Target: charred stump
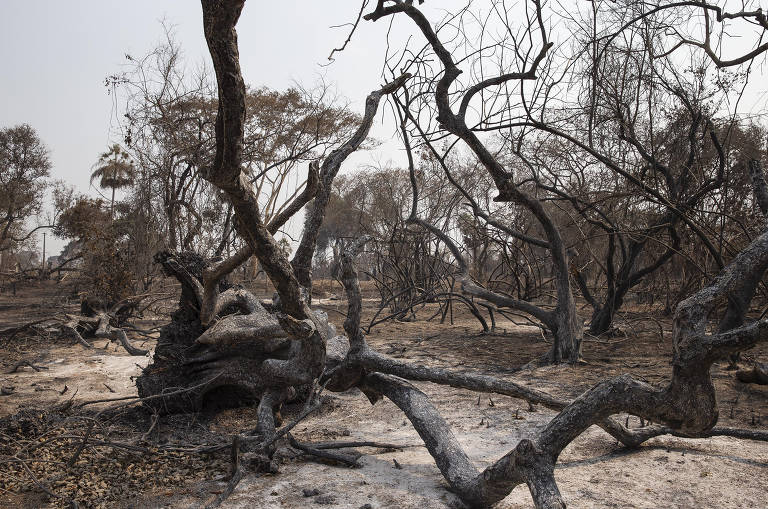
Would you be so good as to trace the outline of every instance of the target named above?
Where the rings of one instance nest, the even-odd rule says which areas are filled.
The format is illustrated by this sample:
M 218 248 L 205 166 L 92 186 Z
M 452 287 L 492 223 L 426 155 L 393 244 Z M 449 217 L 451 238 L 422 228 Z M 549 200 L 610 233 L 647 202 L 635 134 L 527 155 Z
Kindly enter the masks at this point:
M 260 301 L 243 288 L 223 280 L 219 284 L 219 293 L 232 299 L 207 328 L 201 321 L 199 288 L 202 283 L 204 270 L 211 264 L 200 256 L 192 252 L 179 253 L 161 252 L 154 257 L 167 275 L 175 277 L 182 285 L 178 308 L 172 315 L 172 321 L 162 329 L 151 363 L 136 380 L 140 397 L 156 396 L 168 393 L 167 397 L 155 398 L 146 403 L 163 413 L 193 412 L 255 404 L 270 387 L 270 381 L 258 375 L 260 365 L 269 359 L 288 359 L 295 348 L 295 335 L 301 331 L 292 330 L 292 326 L 303 327 L 303 322 L 294 323 L 280 312 L 279 299 L 273 304 Z M 335 332 L 323 312 L 314 312 L 316 321 L 327 329 L 321 334 L 334 336 Z M 302 387 L 292 387 L 287 392 L 289 397 L 301 392 Z

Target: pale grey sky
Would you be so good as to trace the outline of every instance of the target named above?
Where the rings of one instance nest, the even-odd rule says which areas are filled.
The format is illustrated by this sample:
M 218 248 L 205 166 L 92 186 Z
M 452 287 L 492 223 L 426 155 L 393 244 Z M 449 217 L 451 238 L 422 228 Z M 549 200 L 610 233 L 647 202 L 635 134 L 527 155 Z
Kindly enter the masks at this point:
M 28 122 L 35 129 L 50 149 L 53 165 L 52 176 L 74 185 L 81 191 L 96 194 L 97 190 L 89 187 L 89 176 L 93 165 L 111 141 L 110 130 L 121 110 L 115 109 L 104 85 L 106 76 L 120 72 L 126 54 L 143 55 L 156 46 L 163 36 L 161 19 L 174 26 L 177 40 L 188 63 L 210 62 L 202 31 L 201 6 L 197 0 L 0 0 L 0 128 Z M 250 85 L 284 89 L 297 82 L 310 86 L 322 76 L 350 101 L 353 109 L 361 111 L 365 96 L 382 83 L 381 72 L 389 18 L 375 23 L 362 21 L 354 39 L 343 53 L 337 53 L 335 63 L 326 67 L 328 53 L 346 39 L 348 27 L 334 29 L 329 27 L 354 21 L 360 6 L 357 0 L 296 0 L 266 1 L 249 0 L 238 24 L 241 61 L 244 77 Z M 347 162 L 346 169 L 402 156 L 394 143 L 369 153 L 356 154 Z M 465 0 L 428 1 L 421 7 L 432 21 L 438 20 L 443 12 L 465 5 Z M 753 77 L 754 95 L 744 104 L 746 111 L 758 110 L 764 113 L 766 88 L 760 77 Z M 392 32 L 396 39 L 403 40 L 415 27 L 406 19 L 397 19 Z M 391 139 L 395 126 L 382 124 L 380 115 L 371 133 L 379 139 Z M 56 240 L 49 242 L 48 254 L 56 254 L 64 243 Z M 571 0 L 560 0 L 553 4 L 568 13 Z M 556 39 L 568 36 L 554 28 L 550 36 Z M 759 65 L 756 73 L 765 77 L 765 70 Z

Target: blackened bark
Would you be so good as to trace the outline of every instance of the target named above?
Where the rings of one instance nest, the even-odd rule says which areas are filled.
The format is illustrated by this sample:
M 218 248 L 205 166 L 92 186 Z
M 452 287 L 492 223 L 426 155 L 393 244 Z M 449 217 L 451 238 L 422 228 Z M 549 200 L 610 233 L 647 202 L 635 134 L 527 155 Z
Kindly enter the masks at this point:
M 160 253 L 156 258 L 166 273 L 181 281 L 182 289 L 178 309 L 172 316 L 172 321 L 162 329 L 152 362 L 137 379 L 138 394 L 143 397 L 195 387 L 195 389 L 168 397 L 153 399 L 150 404 L 160 412 L 192 412 L 211 407 L 216 408 L 252 404 L 261 398 L 266 390 L 286 391 L 291 386 L 299 387 L 311 381 L 300 375 L 284 369 L 275 376 L 270 364 L 289 363 L 294 356 L 301 355 L 305 343 L 316 335 L 323 340 L 335 335 L 335 330 L 327 322 L 327 316 L 320 312 L 312 312 L 312 320 L 297 320 L 280 313 L 279 309 L 266 310 L 254 296 L 241 288 L 233 287 L 225 280 L 218 280 L 218 290 L 222 296 L 233 296 L 222 300 L 225 304 L 219 308 L 219 321 L 207 328 L 200 319 L 202 279 L 210 266 L 203 258 L 191 253 L 180 254 Z

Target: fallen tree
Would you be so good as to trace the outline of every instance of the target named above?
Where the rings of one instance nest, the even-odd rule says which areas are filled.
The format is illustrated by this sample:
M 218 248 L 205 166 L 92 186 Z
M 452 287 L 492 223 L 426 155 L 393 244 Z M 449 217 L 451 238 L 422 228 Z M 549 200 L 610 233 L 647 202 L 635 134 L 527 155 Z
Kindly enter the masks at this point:
M 207 401 L 258 400 L 255 431 L 236 437 L 232 445 L 234 472 L 228 488 L 208 506 L 218 505 L 250 469 L 275 471 L 272 455 L 277 441 L 319 405 L 317 394 L 324 388 L 335 392 L 358 388 L 373 402 L 386 396 L 402 410 L 418 432 L 452 490 L 470 507 L 489 507 L 504 498 L 516 485 L 527 484 L 536 508 L 565 508 L 554 477 L 554 467 L 562 450 L 589 427 L 596 424 L 626 446 L 634 447 L 653 437 L 666 434 L 695 438 L 719 435 L 768 440 L 766 432 L 715 427 L 719 410 L 709 368 L 718 360 L 768 339 L 768 319 L 720 332 L 709 332 L 709 314 L 732 293 L 740 292 L 751 279 L 749 275 L 768 265 L 768 232 L 764 232 L 730 262 L 710 284 L 681 303 L 675 313 L 671 383 L 659 388 L 626 375 L 599 383 L 572 401 L 565 401 L 518 382 L 407 363 L 375 352 L 367 343 L 360 327 L 361 297 L 353 258 L 367 239 L 350 244 L 341 255 L 341 273 L 349 304 L 343 335 L 336 334 L 323 315 L 310 309 L 307 292 L 296 273 L 307 270 L 303 264 L 291 265 L 273 237 L 275 223 L 263 224 L 256 199 L 242 180 L 241 161 L 245 88 L 240 70 L 235 27 L 245 0 L 203 0 L 204 28 L 219 84 L 219 105 L 216 127 L 216 159 L 205 177 L 225 193 L 235 209 L 238 230 L 248 246 L 233 257 L 213 265 L 197 256 L 162 253 L 157 261 L 183 284 L 180 308 L 162 334 L 152 364 L 136 382 L 146 403 L 165 410 L 198 408 Z M 543 430 L 524 440 L 493 464 L 480 472 L 472 463 L 436 407 L 411 381 L 427 381 L 470 390 L 500 393 L 559 411 Z M 225 277 L 253 252 L 278 291 L 273 303 L 262 303 L 246 290 L 226 284 Z M 329 156 L 321 167 L 339 164 L 364 140 L 381 97 L 400 88 L 408 77 L 404 75 L 368 96 L 363 123 L 352 138 Z M 278 430 L 275 412 L 283 402 L 303 390 L 309 393 L 305 407 L 297 419 Z M 311 253 L 324 210 L 322 199 L 314 203 L 302 238 Z M 385 8 L 380 0 L 372 17 L 403 11 L 421 23 L 412 2 L 396 2 Z M 631 430 L 614 417 L 624 412 L 656 424 Z M 240 462 L 240 452 L 257 457 L 246 465 Z M 296 210 L 314 196 L 306 193 L 292 210 Z M 500 187 L 513 196 L 516 192 L 502 178 Z

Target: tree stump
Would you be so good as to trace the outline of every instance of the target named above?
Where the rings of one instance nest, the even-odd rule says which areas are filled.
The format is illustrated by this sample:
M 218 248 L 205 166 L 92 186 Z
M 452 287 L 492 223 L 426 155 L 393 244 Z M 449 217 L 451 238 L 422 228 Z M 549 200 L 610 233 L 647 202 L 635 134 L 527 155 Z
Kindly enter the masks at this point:
M 155 257 L 155 261 L 161 264 L 165 273 L 181 281 L 181 292 L 178 308 L 172 315 L 172 321 L 162 329 L 151 363 L 136 380 L 140 397 L 167 395 L 145 402 L 160 413 L 176 413 L 206 411 L 255 404 L 270 387 L 269 380 L 259 379 L 255 374 L 259 365 L 269 359 L 286 359 L 290 357 L 296 342 L 286 327 L 280 312 L 279 301 L 274 304 L 261 302 L 245 289 L 224 280 L 219 284 L 219 292 L 236 295 L 236 300 L 221 312 L 218 319 L 206 328 L 200 322 L 200 304 L 196 286 L 202 283 L 203 271 L 210 265 L 203 257 L 191 252 L 180 253 L 160 252 Z M 320 311 L 314 311 L 316 322 L 324 326 L 323 336 L 332 338 L 336 334 L 333 326 L 328 324 L 327 315 Z M 287 398 L 302 393 L 302 387 L 292 387 L 287 392 Z

